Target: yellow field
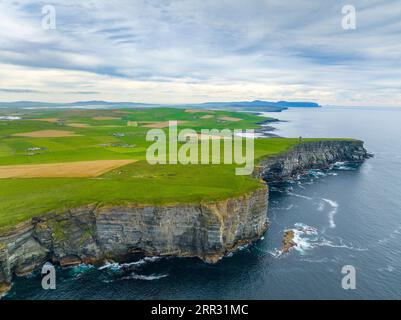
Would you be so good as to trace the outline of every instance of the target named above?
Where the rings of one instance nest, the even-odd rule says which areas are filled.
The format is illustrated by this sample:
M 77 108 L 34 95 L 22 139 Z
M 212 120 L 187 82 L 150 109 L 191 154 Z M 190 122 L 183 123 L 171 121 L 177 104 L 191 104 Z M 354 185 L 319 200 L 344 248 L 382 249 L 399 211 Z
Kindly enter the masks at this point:
M 56 130 L 41 130 L 39 131 L 27 132 L 23 133 L 19 133 L 13 134 L 13 136 L 20 137 L 41 138 L 52 138 L 65 137 L 69 137 L 80 136 L 75 133 L 70 131 Z
M 142 127 L 151 128 L 164 128 L 169 127 L 169 121 L 165 121 L 161 122 L 153 122 L 141 125 Z M 188 121 L 177 121 L 177 124 L 183 124 L 187 122 Z
M 78 128 L 87 128 L 91 126 L 89 124 L 79 123 L 70 123 L 66 125 L 69 125 L 67 126 Z
M 96 177 L 116 168 L 130 164 L 137 160 L 97 160 L 95 161 L 82 161 L 78 162 L 56 163 L 47 164 L 25 165 L 0 166 L 0 179 L 9 178 L 41 178 L 80 177 L 78 178 Z
M 39 121 L 52 123 L 56 123 L 61 120 L 57 118 L 38 118 L 36 119 L 30 119 L 33 121 Z
M 109 120 L 120 120 L 121 118 L 116 117 L 100 116 L 96 116 L 98 117 L 94 117 L 91 119 L 100 121 Z
M 185 112 L 190 113 L 210 113 L 210 110 L 204 109 L 186 109 Z
M 230 121 L 235 122 L 243 120 L 239 118 L 230 117 L 226 116 L 228 117 L 224 117 L 218 118 L 225 121 Z

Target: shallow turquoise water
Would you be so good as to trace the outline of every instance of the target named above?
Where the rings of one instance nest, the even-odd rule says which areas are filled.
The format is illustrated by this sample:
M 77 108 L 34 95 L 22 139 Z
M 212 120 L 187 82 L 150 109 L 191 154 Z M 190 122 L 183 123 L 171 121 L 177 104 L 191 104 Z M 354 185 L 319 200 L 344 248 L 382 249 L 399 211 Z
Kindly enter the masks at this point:
M 128 266 L 111 266 L 101 269 L 83 266 L 57 271 L 57 290 L 47 292 L 41 288 L 41 279 L 38 274 L 16 280 L 12 290 L 6 298 L 15 299 L 232 299 L 401 299 L 401 180 L 401 109 L 389 108 L 360 108 L 326 107 L 319 109 L 293 109 L 271 116 L 290 121 L 276 124 L 278 135 L 290 137 L 352 137 L 366 141 L 366 148 L 376 156 L 357 168 L 339 165 L 336 169 L 324 172 L 315 171 L 298 181 L 272 187 L 269 215 L 270 228 L 263 239 L 214 265 L 208 265 L 196 259 L 142 259 Z M 288 229 L 296 229 L 298 248 L 285 255 L 279 254 L 283 232 Z M 341 286 L 341 270 L 344 265 L 354 265 L 356 272 L 356 290 L 344 290 Z

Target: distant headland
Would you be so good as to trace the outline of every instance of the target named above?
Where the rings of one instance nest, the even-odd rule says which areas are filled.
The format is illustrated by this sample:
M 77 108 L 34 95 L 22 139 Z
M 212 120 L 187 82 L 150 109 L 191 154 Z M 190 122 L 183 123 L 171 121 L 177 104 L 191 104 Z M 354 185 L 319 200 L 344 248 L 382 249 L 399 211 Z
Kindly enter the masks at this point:
M 237 111 L 246 110 L 246 111 L 271 112 L 280 112 L 289 108 L 315 108 L 322 107 L 317 103 L 313 102 L 297 101 L 298 102 L 280 101 L 276 102 L 259 100 L 250 101 L 216 102 L 194 103 L 163 104 L 132 102 L 113 102 L 92 100 L 94 101 L 80 101 L 68 103 L 55 103 L 28 101 L 0 102 L 0 108 L 21 108 L 30 109 L 53 108 L 103 108 L 107 109 L 122 108 L 170 107 L 183 108 L 188 108 L 221 109 Z

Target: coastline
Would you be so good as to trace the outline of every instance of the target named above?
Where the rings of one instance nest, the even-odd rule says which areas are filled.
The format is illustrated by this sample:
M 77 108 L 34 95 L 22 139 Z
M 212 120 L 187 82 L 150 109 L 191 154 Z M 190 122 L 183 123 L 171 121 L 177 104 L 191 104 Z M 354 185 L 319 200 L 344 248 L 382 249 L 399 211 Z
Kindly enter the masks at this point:
M 197 257 L 209 263 L 215 263 L 235 250 L 240 246 L 251 243 L 263 236 L 268 227 L 267 211 L 268 207 L 268 188 L 264 187 L 249 194 L 212 203 L 161 207 L 138 206 L 128 207 L 87 207 L 70 210 L 63 215 L 50 213 L 20 225 L 11 232 L 0 236 L 0 282 L 4 291 L 9 290 L 13 276 L 24 275 L 38 269 L 40 265 L 49 260 L 62 266 L 76 265 L 82 263 L 98 263 L 108 259 L 117 261 L 139 251 L 148 255 L 166 256 Z M 280 179 L 288 179 L 309 169 L 324 168 L 338 161 L 346 161 L 363 162 L 368 156 L 362 141 L 352 140 L 323 140 L 319 142 L 303 143 L 282 154 L 261 159 L 254 177 L 270 182 Z

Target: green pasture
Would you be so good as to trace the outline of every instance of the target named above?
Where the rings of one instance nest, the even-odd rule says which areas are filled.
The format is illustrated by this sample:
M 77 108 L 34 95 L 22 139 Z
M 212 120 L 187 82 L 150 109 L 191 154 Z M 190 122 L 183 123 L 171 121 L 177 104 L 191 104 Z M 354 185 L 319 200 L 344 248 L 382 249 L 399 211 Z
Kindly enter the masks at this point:
M 11 121 L 0 121 L 0 166 L 98 160 L 134 159 L 139 161 L 95 178 L 42 178 L 20 179 L 0 179 L 0 228 L 7 228 L 18 223 L 44 213 L 62 210 L 88 204 L 110 205 L 139 204 L 151 204 L 155 205 L 179 203 L 196 203 L 226 198 L 246 193 L 262 186 L 262 182 L 249 176 L 235 176 L 236 165 L 149 165 L 145 159 L 147 147 L 153 142 L 147 142 L 145 138 L 149 128 L 142 127 L 140 122 L 151 122 L 172 120 L 187 121 L 178 128 L 192 128 L 198 132 L 202 129 L 242 129 L 259 128 L 258 123 L 266 119 L 253 114 L 218 111 L 210 111 L 199 113 L 189 113 L 182 109 L 159 108 L 157 109 L 101 110 L 29 110 L 19 111 L 23 120 Z M 255 139 L 255 155 L 257 159 L 286 151 L 298 143 L 299 139 Z M 40 130 L 61 130 L 74 132 L 80 136 L 53 138 L 15 137 L 16 133 L 32 132 Z M 221 120 L 224 116 L 243 119 L 237 122 Z M 37 119 L 58 118 L 59 122 L 49 123 Z M 87 124 L 85 128 L 70 127 L 71 123 Z M 119 119 L 94 120 L 98 117 L 114 117 Z M 128 121 L 138 122 L 138 126 L 127 126 Z M 207 119 L 201 118 L 206 115 L 213 116 Z

